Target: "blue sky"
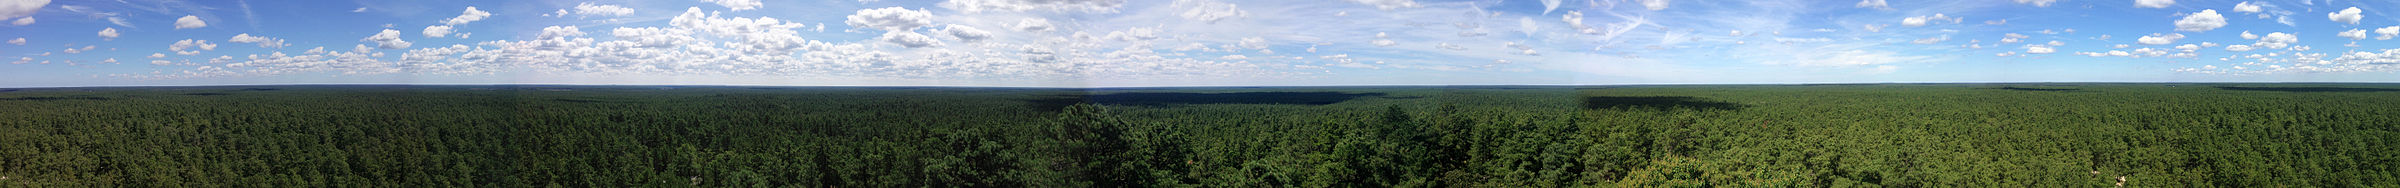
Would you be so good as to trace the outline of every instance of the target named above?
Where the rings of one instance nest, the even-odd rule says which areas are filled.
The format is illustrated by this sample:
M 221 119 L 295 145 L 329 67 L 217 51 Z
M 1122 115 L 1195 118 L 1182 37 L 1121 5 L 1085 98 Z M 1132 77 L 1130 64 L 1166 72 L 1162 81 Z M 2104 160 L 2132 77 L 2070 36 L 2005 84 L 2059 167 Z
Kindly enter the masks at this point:
M 2400 28 L 2390 1 L 2014 0 L 1973 1 L 1791 0 L 1719 1 L 1667 0 L 1501 0 L 1479 1 L 1391 0 L 1185 0 L 1163 1 L 1089 0 L 837 0 L 803 1 L 720 0 L 568 1 L 239 1 L 124 0 L 96 1 L 0 0 L 0 68 L 0 87 L 300 84 L 530 84 L 1107 87 L 1142 86 L 1708 84 L 1906 82 L 2400 82 Z

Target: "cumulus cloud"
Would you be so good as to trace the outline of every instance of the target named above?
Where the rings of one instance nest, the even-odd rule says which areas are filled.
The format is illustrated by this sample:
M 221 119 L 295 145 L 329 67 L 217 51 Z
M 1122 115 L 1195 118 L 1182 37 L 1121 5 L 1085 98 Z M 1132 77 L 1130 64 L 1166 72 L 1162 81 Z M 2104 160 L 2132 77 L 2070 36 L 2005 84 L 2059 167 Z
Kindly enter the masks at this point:
M 2252 45 L 2254 46 L 2261 47 L 2265 49 L 2282 49 L 2293 44 L 2298 42 L 2298 38 L 2296 35 L 2278 32 L 2274 32 L 2263 36 L 2259 37 L 2257 42 Z
M 882 35 L 879 39 L 886 42 L 900 45 L 909 48 L 935 47 L 944 45 L 943 43 L 930 37 L 913 32 L 893 31 Z
M 1172 7 L 1180 7 L 1185 9 L 1179 16 L 1187 19 L 1209 23 L 1214 23 L 1220 20 L 1231 18 L 1246 17 L 1249 13 L 1238 8 L 1238 5 L 1230 3 L 1219 2 L 1212 0 L 1178 0 L 1173 3 Z
M 476 7 L 470 6 L 465 8 L 461 15 L 440 22 L 446 25 L 459 25 L 482 20 L 492 15 L 491 13 L 479 10 Z
M 0 1 L 0 19 L 3 19 L 30 16 L 37 12 L 43 7 L 50 3 L 50 0 L 13 0 L 11 1 Z
M 207 26 L 206 22 L 195 16 L 188 15 L 177 19 L 174 24 L 174 27 L 179 30 L 181 29 L 185 29 L 202 28 Z
M 585 16 L 623 16 L 632 14 L 636 10 L 617 5 L 597 5 L 587 2 L 581 3 L 574 7 L 573 14 Z
M 2151 35 L 2140 37 L 2137 41 L 2137 43 L 2147 45 L 2163 45 L 2170 44 L 2185 37 L 2184 35 L 2175 33 L 2163 34 L 2157 34 L 2155 33 Z
M 239 43 L 252 43 L 264 48 L 278 48 L 285 47 L 286 45 L 283 39 L 271 38 L 272 37 L 256 36 L 250 35 L 243 33 L 235 36 L 228 40 L 228 42 Z
M 2259 36 L 2246 31 L 2243 32 L 2238 36 L 2246 40 L 2253 40 L 2259 38 Z
M 1038 18 L 1027 18 L 1009 26 L 1015 30 L 1027 32 L 1043 32 L 1052 30 L 1054 26 L 1046 19 Z
M 2176 3 L 2175 0 L 2134 0 L 2135 7 L 2140 8 L 2165 8 L 2172 5 Z
M 2233 10 L 2235 12 L 2256 13 L 2264 11 L 2261 6 L 2252 2 L 2248 1 L 2238 3 Z
M 1414 8 L 1422 6 L 1413 0 L 1345 0 L 1352 2 L 1372 6 L 1382 10 L 1391 10 L 1401 8 Z
M 1885 9 L 1890 9 L 1886 0 L 1863 0 L 1855 4 L 1855 8 L 1862 8 Z
M 579 27 L 575 26 L 549 26 L 542 29 L 542 32 L 538 34 L 536 38 L 548 40 L 551 39 L 564 39 L 570 37 L 578 37 L 586 35 L 587 33 L 581 31 Z
M 758 0 L 702 0 L 705 1 L 729 8 L 730 10 L 737 11 L 750 10 L 759 8 L 763 6 L 762 2 Z
M 1902 21 L 1902 25 L 1912 27 L 1924 26 L 1931 24 L 1939 24 L 1942 22 L 1954 23 L 1953 24 L 1962 22 L 1964 18 L 1951 17 L 1939 13 L 1929 16 L 1921 16 L 1904 18 Z
M 434 26 L 429 26 L 423 29 L 422 34 L 427 37 L 438 38 L 442 38 L 447 36 L 453 32 L 453 27 L 446 25 L 432 25 Z
M 1237 44 L 1238 47 L 1249 49 L 1265 49 L 1270 46 L 1269 42 L 1265 38 L 1257 37 L 1247 37 L 1241 39 Z
M 2356 7 L 2350 7 L 2336 12 L 2328 13 L 2328 18 L 2332 21 L 2355 25 L 2363 18 L 2362 10 Z
M 945 27 L 942 33 L 946 33 L 963 41 L 968 42 L 975 42 L 994 37 L 990 32 L 985 31 L 969 26 L 952 24 Z
M 212 50 L 218 46 L 217 44 L 210 43 L 206 40 L 202 40 L 184 39 L 169 46 L 170 51 L 174 52 L 180 55 L 195 55 L 203 51 Z M 190 50 L 192 49 L 198 49 L 196 50 Z
M 24 38 L 14 38 L 16 39 L 9 40 L 8 43 L 15 45 L 24 45 L 28 41 Z
M 23 17 L 11 22 L 12 25 L 19 26 L 23 26 L 32 24 L 37 23 L 35 19 L 31 17 Z
M 2353 29 L 2346 31 L 2337 33 L 2337 36 L 2340 37 L 2349 38 L 2353 40 L 2362 40 L 2367 38 L 2367 31 L 2360 29 Z
M 164 58 L 168 57 L 164 54 L 162 53 L 154 53 L 146 57 L 149 58 L 156 59 L 160 58 Z
M 895 32 L 909 32 L 917 28 L 931 25 L 932 13 L 922 10 L 911 10 L 899 7 L 886 7 L 888 8 L 862 9 L 851 15 L 847 16 L 845 23 L 855 28 L 861 28 L 876 29 Z
M 2039 7 L 2045 7 L 2049 6 L 2058 0 L 2015 0 L 2015 2 L 2022 4 L 2030 4 Z
M 985 12 L 1013 12 L 1036 11 L 1071 12 L 1113 13 L 1123 6 L 1125 0 L 950 0 L 935 5 L 937 6 L 971 14 Z
M 404 40 L 400 38 L 401 32 L 397 30 L 385 29 L 377 34 L 362 39 L 359 41 L 374 43 L 377 48 L 386 49 L 401 49 L 409 47 L 412 43 Z
M 2206 9 L 2200 12 L 2194 13 L 2174 22 L 2177 31 L 2201 32 L 2215 29 L 2227 25 L 2225 18 L 2212 9 Z
M 104 39 L 104 41 L 111 40 L 120 36 L 119 32 L 113 28 L 106 28 L 97 33 L 98 36 Z
M 2025 45 L 2026 50 L 2025 53 L 2032 54 L 2049 54 L 2057 52 L 2054 47 L 2043 45 Z
M 2374 30 L 2374 33 L 2380 35 L 2375 38 L 2381 40 L 2388 40 L 2400 35 L 2400 26 L 2389 26 Z

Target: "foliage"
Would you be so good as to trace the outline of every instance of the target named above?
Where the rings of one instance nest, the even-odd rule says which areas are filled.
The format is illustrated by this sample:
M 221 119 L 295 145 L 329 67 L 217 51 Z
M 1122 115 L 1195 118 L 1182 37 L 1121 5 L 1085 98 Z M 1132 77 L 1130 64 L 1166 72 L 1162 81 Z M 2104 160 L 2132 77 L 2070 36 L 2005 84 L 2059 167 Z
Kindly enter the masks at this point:
M 2123 176 L 2128 186 L 2197 187 L 2380 187 L 2400 184 L 2400 115 L 2400 86 L 2365 84 L 1935 84 L 1927 85 L 1780 85 L 1758 86 L 1207 88 L 1068 89 L 767 87 L 335 86 L 92 88 L 12 89 L 0 98 L 0 184 L 5 187 L 322 186 L 426 187 L 483 186 L 649 187 L 658 186 L 763 187 L 1814 187 L 1826 186 L 2055 187 L 2113 186 Z

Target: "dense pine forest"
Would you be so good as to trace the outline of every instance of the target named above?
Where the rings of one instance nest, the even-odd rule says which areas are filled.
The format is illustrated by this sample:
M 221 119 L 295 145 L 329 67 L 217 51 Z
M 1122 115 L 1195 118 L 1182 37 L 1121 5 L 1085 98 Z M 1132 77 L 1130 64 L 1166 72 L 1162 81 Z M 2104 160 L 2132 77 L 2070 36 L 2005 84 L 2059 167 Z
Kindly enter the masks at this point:
M 324 187 L 643 187 L 666 186 L 743 187 L 1879 187 L 2400 187 L 2400 84 L 2094 84 L 1900 84 L 1802 85 L 1157 88 L 1064 89 L 1013 88 L 549 86 L 266 86 L 0 89 L 0 187 Z

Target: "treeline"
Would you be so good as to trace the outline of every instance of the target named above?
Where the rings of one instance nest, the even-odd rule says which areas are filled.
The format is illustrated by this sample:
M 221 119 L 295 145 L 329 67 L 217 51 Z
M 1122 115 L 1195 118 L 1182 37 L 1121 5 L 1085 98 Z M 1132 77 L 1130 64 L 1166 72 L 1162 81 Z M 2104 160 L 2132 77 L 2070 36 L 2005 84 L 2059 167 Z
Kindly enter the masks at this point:
M 930 89 L 742 89 L 511 91 L 349 88 L 210 92 L 222 95 L 188 95 L 142 90 L 79 93 L 6 93 L 31 97 L 87 97 L 95 100 L 0 101 L 0 156 L 0 185 L 42 187 L 130 186 L 619 187 L 696 186 L 721 187 L 1700 187 L 1723 186 L 1830 187 L 1893 186 L 1901 187 L 2288 186 L 2371 187 L 2400 184 L 2400 125 L 2400 98 L 2384 93 L 2258 93 L 2155 87 L 2088 87 L 2075 91 L 1863 86 L 1778 88 L 1720 86 L 1569 90 L 1467 90 L 1393 94 L 1424 98 L 1356 99 L 1329 105 L 1218 104 L 1041 106 L 1024 102 L 1056 93 L 1036 90 Z

